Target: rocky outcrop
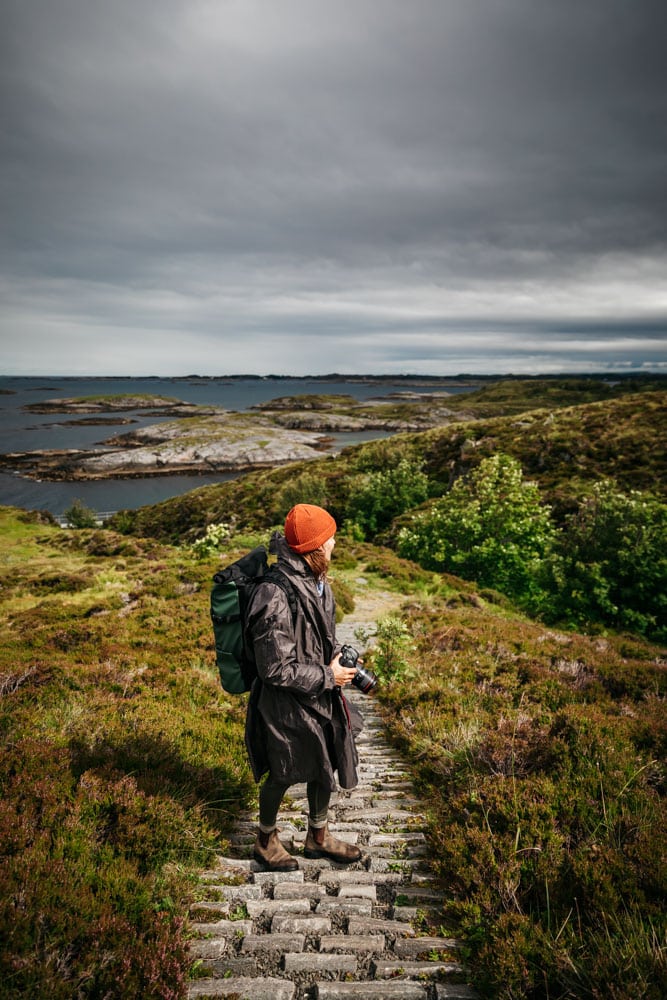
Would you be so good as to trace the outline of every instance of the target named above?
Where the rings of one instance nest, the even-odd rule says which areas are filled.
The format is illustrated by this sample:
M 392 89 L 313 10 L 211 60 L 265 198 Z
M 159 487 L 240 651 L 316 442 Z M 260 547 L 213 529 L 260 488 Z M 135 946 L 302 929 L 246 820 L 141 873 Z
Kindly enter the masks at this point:
M 176 421 L 153 425 L 111 438 L 100 448 L 89 451 L 77 450 L 43 451 L 16 453 L 0 456 L 0 466 L 28 476 L 54 480 L 92 480 L 117 477 L 138 477 L 167 474 L 241 471 L 256 467 L 268 467 L 319 457 L 326 444 L 321 435 L 278 427 L 266 419 L 216 411 L 212 417 Z
M 193 416 L 211 414 L 217 411 L 215 407 L 203 407 L 168 397 L 137 395 L 70 398 L 54 398 L 26 405 L 22 408 L 30 413 L 47 414 L 59 413 L 70 414 L 87 414 L 137 410 L 150 411 L 155 415 Z
M 215 407 L 206 408 L 158 396 L 115 396 L 51 399 L 29 407 L 32 412 L 87 414 L 143 410 L 157 416 L 173 415 L 178 418 L 112 436 L 92 449 L 39 451 L 0 455 L 0 468 L 36 478 L 55 480 L 90 480 L 119 477 L 137 477 L 183 473 L 238 472 L 257 467 L 269 467 L 318 457 L 331 443 L 326 435 L 370 431 L 388 433 L 421 431 L 462 417 L 444 405 L 443 394 L 430 394 L 426 399 L 410 392 L 400 399 L 390 398 L 361 402 L 347 396 L 284 397 L 258 406 L 254 412 L 234 412 Z

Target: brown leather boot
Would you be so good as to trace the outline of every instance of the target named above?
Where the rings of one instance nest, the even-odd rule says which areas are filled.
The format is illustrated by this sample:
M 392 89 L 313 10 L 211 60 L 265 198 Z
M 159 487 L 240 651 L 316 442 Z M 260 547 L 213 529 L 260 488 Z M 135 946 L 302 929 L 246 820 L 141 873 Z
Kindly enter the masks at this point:
M 285 849 L 279 839 L 277 829 L 275 829 L 269 833 L 264 833 L 259 829 L 253 852 L 254 859 L 268 871 L 284 872 L 298 870 L 298 862 Z
M 331 835 L 328 829 L 328 824 L 320 828 L 309 827 L 304 847 L 304 856 L 311 859 L 327 857 L 334 861 L 344 864 L 355 862 L 361 859 L 362 853 L 360 849 Z

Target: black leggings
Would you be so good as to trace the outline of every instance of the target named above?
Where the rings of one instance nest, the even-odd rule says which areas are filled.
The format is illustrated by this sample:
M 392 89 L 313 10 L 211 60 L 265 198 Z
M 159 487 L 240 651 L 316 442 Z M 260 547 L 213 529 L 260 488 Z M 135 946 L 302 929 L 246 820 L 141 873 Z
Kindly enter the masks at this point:
M 285 794 L 290 786 L 277 782 L 270 773 L 259 791 L 259 826 L 263 833 L 270 833 L 276 826 L 278 811 Z M 307 785 L 307 794 L 309 806 L 309 822 L 311 827 L 321 828 L 326 825 L 331 792 L 316 780 L 311 780 Z

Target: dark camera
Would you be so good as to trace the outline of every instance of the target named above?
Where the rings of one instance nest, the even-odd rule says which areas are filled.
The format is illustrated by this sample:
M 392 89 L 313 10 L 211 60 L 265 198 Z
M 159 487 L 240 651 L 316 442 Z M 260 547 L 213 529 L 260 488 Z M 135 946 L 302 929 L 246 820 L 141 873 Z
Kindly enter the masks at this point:
M 346 668 L 353 668 L 357 671 L 352 679 L 352 684 L 365 694 L 372 692 L 376 687 L 378 683 L 378 679 L 372 671 L 366 669 L 359 662 L 359 652 L 353 647 L 349 645 L 343 645 L 340 651 L 340 664 Z

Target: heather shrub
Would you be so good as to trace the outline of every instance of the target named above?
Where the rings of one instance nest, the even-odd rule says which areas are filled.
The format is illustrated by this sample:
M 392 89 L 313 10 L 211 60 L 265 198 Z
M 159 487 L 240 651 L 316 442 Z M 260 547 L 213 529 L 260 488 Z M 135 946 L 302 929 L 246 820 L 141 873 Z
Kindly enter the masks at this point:
M 410 606 L 410 629 L 417 647 L 411 657 L 414 670 L 409 682 L 384 685 L 377 691 L 392 720 L 391 732 L 413 762 L 417 783 L 431 810 L 430 850 L 433 866 L 451 892 L 442 920 L 463 926 L 467 952 L 481 996 L 507 999 L 552 997 L 570 1000 L 607 995 L 623 1000 L 640 995 L 658 1000 L 664 990 L 667 881 L 662 832 L 666 826 L 664 709 L 665 671 L 655 649 L 623 637 L 600 639 L 550 631 L 528 621 L 504 619 L 481 605 L 452 604 L 445 597 L 440 605 Z M 634 679 L 613 689 L 606 677 L 626 672 Z
M 3 640 L 0 652 L 0 994 L 54 1000 L 148 997 L 175 1000 L 185 995 L 189 962 L 183 920 L 192 891 L 192 871 L 209 863 L 215 850 L 225 849 L 225 836 L 236 813 L 255 795 L 243 744 L 243 700 L 227 701 L 216 677 L 207 599 L 211 570 L 189 553 L 100 530 L 75 532 L 21 521 L 13 511 L 1 510 Z

